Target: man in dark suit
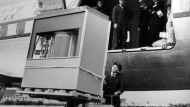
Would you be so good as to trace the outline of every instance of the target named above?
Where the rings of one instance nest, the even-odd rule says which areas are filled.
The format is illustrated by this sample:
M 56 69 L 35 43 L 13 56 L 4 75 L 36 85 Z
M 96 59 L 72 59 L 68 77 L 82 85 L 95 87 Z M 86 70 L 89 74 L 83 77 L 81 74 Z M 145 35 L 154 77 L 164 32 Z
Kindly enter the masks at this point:
M 151 7 L 147 6 L 147 0 L 141 0 L 140 3 L 140 16 L 138 30 L 140 31 L 139 40 L 139 46 L 142 47 L 147 46 L 151 46 L 150 40 L 148 39 L 150 39 L 149 35 L 149 31 L 148 26 L 150 14 L 149 16 L 149 8 Z
M 159 0 L 153 0 L 154 4 L 150 6 L 150 11 L 149 9 L 150 14 L 149 25 L 150 42 L 152 43 L 160 39 L 159 37 L 159 33 L 162 31 L 164 31 L 165 20 L 164 17 L 164 2 Z
M 106 100 L 106 104 L 111 104 L 115 107 L 120 107 L 120 96 L 123 92 L 124 90 L 124 86 L 121 82 L 122 77 L 121 77 L 122 75 L 118 72 L 121 71 L 122 67 L 120 63 L 116 62 L 115 62 L 112 67 L 111 74 L 110 72 L 107 76 L 106 74 L 105 82 L 103 87 L 104 95 L 103 95 Z
M 112 14 L 112 21 L 114 25 L 112 26 L 114 27 L 113 30 L 113 36 L 112 45 L 112 49 L 121 48 L 121 49 L 125 48 L 125 46 L 127 38 L 127 33 L 129 20 L 132 18 L 132 13 L 124 4 L 124 0 L 119 0 L 119 5 L 114 6 Z

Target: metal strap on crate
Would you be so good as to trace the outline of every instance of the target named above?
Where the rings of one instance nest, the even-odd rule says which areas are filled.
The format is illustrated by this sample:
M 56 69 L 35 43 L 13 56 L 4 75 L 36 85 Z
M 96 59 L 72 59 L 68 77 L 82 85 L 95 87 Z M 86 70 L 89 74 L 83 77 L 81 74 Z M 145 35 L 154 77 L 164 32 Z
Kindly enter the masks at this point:
M 82 67 L 78 67 L 85 72 L 90 74 L 94 76 L 96 79 L 97 80 L 99 78 L 103 80 L 105 79 L 105 76 L 101 76 L 94 73 L 93 72 Z

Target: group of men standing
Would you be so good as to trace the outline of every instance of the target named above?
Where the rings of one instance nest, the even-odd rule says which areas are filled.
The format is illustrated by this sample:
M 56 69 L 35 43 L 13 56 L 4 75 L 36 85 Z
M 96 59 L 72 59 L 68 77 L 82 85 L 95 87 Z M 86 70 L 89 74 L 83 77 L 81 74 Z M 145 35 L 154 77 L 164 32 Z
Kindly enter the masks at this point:
M 164 27 L 166 23 L 165 18 L 166 18 L 164 12 L 165 12 L 164 7 L 164 2 L 159 0 L 152 0 L 153 2 L 153 4 L 148 6 L 147 4 L 147 0 L 139 0 L 140 4 L 140 16 L 138 29 L 140 33 L 139 38 L 139 45 L 140 47 L 147 46 L 152 46 L 152 43 L 160 39 L 159 37 L 159 33 L 163 31 L 165 31 L 165 27 Z M 125 49 L 126 47 L 126 41 L 128 36 L 127 35 L 127 31 L 129 31 L 129 21 L 132 19 L 133 15 L 129 8 L 126 6 L 125 5 L 125 0 L 119 0 L 119 4 L 115 6 L 114 7 L 112 13 L 111 18 L 110 18 L 113 24 L 112 48 L 110 49 Z M 103 13 L 107 13 L 101 8 L 103 6 L 103 2 L 100 0 L 98 0 L 97 7 L 95 8 Z
M 139 45 L 140 47 L 147 46 L 152 46 L 152 44 L 156 41 L 160 39 L 159 35 L 161 31 L 162 32 L 165 31 L 165 27 L 164 27 L 166 23 L 165 19 L 164 8 L 164 3 L 163 1 L 155 0 L 151 0 L 153 1 L 153 5 L 147 6 L 147 0 L 140 0 L 140 17 L 138 29 L 140 31 L 139 40 Z

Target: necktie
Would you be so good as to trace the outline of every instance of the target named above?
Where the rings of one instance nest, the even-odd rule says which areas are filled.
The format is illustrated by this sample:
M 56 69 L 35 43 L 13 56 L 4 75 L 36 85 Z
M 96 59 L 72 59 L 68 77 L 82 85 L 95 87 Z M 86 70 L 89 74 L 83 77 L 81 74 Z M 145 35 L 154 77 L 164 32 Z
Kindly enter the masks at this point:
M 116 74 L 114 72 L 112 75 L 113 79 L 114 78 Z

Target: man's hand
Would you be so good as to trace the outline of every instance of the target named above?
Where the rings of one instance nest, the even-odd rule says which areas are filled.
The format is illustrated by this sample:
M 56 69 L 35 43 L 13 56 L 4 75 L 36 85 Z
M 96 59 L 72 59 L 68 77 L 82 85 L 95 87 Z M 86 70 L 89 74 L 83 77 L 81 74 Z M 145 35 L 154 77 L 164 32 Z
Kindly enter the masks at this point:
M 121 92 L 119 91 L 118 91 L 113 94 L 117 96 L 121 94 Z
M 114 24 L 114 28 L 117 29 L 118 26 L 115 22 Z

